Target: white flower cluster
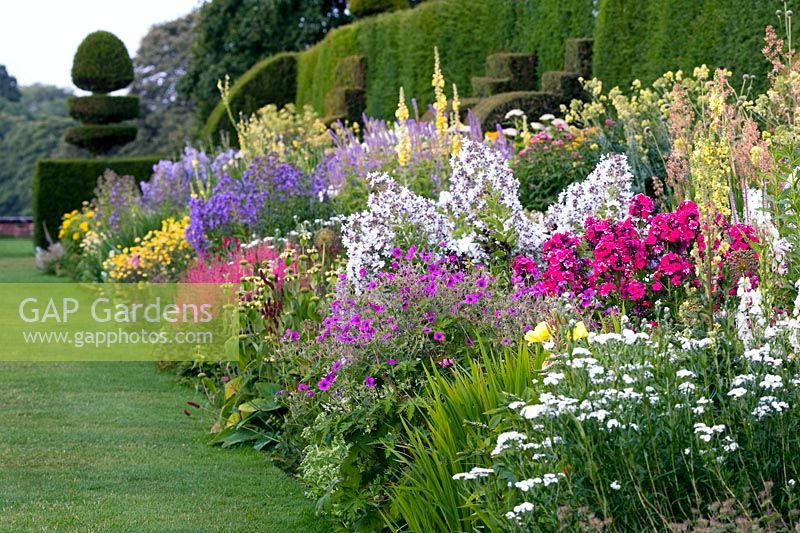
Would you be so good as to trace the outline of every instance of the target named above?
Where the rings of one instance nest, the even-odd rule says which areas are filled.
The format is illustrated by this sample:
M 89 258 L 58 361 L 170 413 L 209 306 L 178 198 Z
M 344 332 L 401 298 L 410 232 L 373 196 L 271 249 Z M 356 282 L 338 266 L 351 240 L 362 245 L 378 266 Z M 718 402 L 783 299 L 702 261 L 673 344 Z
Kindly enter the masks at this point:
M 478 467 L 474 467 L 468 472 L 458 473 L 452 476 L 452 480 L 472 480 L 489 476 L 495 472 L 491 469 Z
M 791 244 L 785 238 L 781 238 L 780 234 L 772 219 L 764 198 L 764 191 L 761 189 L 747 188 L 745 196 L 745 222 L 753 227 L 756 231 L 758 236 L 767 247 L 769 258 L 769 263 L 773 271 L 779 275 L 784 275 L 788 272 L 787 261 L 787 254 L 792 248 Z
M 502 234 L 514 234 L 517 251 L 528 252 L 535 252 L 546 239 L 543 227 L 529 218 L 525 213 L 519 199 L 519 183 L 503 154 L 482 143 L 465 140 L 463 147 L 451 160 L 452 171 L 450 181 L 449 200 L 446 205 L 452 219 L 459 220 L 477 235 L 476 240 L 483 247 L 493 246 L 495 227 L 502 227 Z
M 343 226 L 343 241 L 348 257 L 347 278 L 357 284 L 362 272 L 375 272 L 384 266 L 384 262 L 395 246 L 414 242 L 429 247 L 429 251 L 458 253 L 480 261 L 487 257 L 487 250 L 499 244 L 508 245 L 513 253 L 536 254 L 546 237 L 543 226 L 527 216 L 518 198 L 519 182 L 501 153 L 482 143 L 465 140 L 462 149 L 451 161 L 450 191 L 442 191 L 438 203 L 423 197 L 402 186 L 387 174 L 372 173 L 368 179 L 371 190 L 366 211 L 351 215 Z
M 515 506 L 512 511 L 506 512 L 505 517 L 509 520 L 514 520 L 521 521 L 523 513 L 529 513 L 533 511 L 534 507 L 535 506 L 531 503 L 527 501 Z
M 762 336 L 766 323 L 762 301 L 762 294 L 758 288 L 753 288 L 750 279 L 745 276 L 738 280 L 737 294 L 740 299 L 735 317 L 738 337 L 748 349 L 752 347 L 756 337 Z
M 418 195 L 398 183 L 387 174 L 374 173 L 369 176 L 369 184 L 373 191 L 369 197 L 367 210 L 350 216 L 343 227 L 342 241 L 347 250 L 347 275 L 349 280 L 355 282 L 362 277 L 363 272 L 374 272 L 384 267 L 384 261 L 399 242 L 403 232 L 414 232 L 416 237 L 433 249 L 454 247 L 451 238 L 453 228 L 449 219 L 437 209 L 436 202 Z
M 625 154 L 609 154 L 602 157 L 596 168 L 585 180 L 571 184 L 559 194 L 558 201 L 549 207 L 544 218 L 544 225 L 551 234 L 561 232 L 581 230 L 587 217 L 620 220 L 627 216 L 630 201 L 633 197 L 633 176 Z

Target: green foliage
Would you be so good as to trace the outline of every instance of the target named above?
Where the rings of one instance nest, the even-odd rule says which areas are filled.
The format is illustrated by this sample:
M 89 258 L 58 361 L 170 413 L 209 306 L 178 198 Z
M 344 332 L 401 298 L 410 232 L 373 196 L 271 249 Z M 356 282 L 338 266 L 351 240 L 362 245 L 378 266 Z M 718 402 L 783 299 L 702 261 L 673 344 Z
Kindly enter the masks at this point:
M 151 27 L 143 39 L 134 59 L 134 79 L 130 94 L 138 96 L 141 101 L 141 117 L 137 122 L 139 133 L 135 141 L 119 150 L 118 155 L 141 155 L 157 153 L 175 154 L 186 145 L 195 131 L 194 119 L 195 108 L 178 95 L 177 84 L 188 68 L 198 15 L 196 10 L 184 17 Z
M 575 132 L 554 127 L 550 124 L 545 124 L 543 129 L 535 134 L 528 145 L 511 162 L 514 173 L 520 182 L 519 196 L 523 207 L 533 211 L 544 211 L 558 200 L 558 194 L 574 181 L 580 180 L 588 176 L 598 162 L 601 153 L 598 146 L 591 138 L 587 139 L 583 132 Z
M 107 152 L 113 147 L 133 141 L 136 137 L 137 131 L 137 127 L 133 125 L 103 124 L 105 125 L 89 125 L 70 128 L 66 131 L 65 140 L 69 143 L 81 148 L 87 150 L 96 155 Z
M 134 78 L 132 61 L 124 44 L 120 39 L 110 32 L 99 31 L 90 34 L 81 42 L 75 55 L 71 72 L 73 83 L 81 89 L 97 93 L 106 93 L 125 88 L 132 82 Z
M 335 77 L 336 87 L 345 87 L 364 88 L 366 85 L 366 74 L 368 65 L 364 56 L 358 55 L 343 57 L 337 66 Z
M 2 98 L 14 102 L 20 101 L 21 95 L 16 78 L 10 75 L 4 65 L 0 65 L 0 98 Z
M 328 119 L 342 119 L 350 122 L 359 121 L 365 108 L 366 98 L 366 91 L 360 88 L 338 87 L 331 90 L 326 96 L 326 110 Z
M 265 59 L 241 76 L 230 89 L 228 101 L 234 120 L 238 120 L 240 114 L 247 116 L 252 114 L 268 103 L 274 104 L 279 108 L 294 101 L 296 87 L 297 53 L 283 53 Z M 236 128 L 232 123 L 224 102 L 220 101 L 211 113 L 202 133 L 203 138 L 218 139 L 220 130 L 229 134 L 231 143 L 237 143 Z
M 505 349 L 502 354 L 491 353 L 482 345 L 480 359 L 470 360 L 468 368 L 460 369 L 448 379 L 435 370 L 428 377 L 423 410 L 425 423 L 422 427 L 407 425 L 408 443 L 405 453 L 398 455 L 405 467 L 401 478 L 390 488 L 391 508 L 384 516 L 390 529 L 397 530 L 404 522 L 410 531 L 475 531 L 476 517 L 471 510 L 464 507 L 463 482 L 451 479 L 454 474 L 468 471 L 474 466 L 491 467 L 491 459 L 486 455 L 464 455 L 463 450 L 480 449 L 488 433 L 488 428 L 495 411 L 507 404 L 513 397 L 531 399 L 531 386 L 542 363 L 530 354 L 526 345 L 521 343 L 516 353 L 510 349 Z
M 20 88 L 21 98 L 19 102 L 13 102 L 0 98 L 0 214 L 7 215 L 30 214 L 31 182 L 36 160 L 42 157 L 48 157 L 56 153 L 63 130 L 74 123 L 66 117 L 66 99 L 69 93 L 62 89 L 51 86 L 36 85 Z
M 523 53 L 499 53 L 488 56 L 485 63 L 486 67 L 486 76 L 494 78 L 499 78 L 513 80 L 512 90 L 519 90 L 532 89 L 536 87 L 538 80 L 536 55 Z
M 350 0 L 349 5 L 349 9 L 352 15 L 357 18 L 362 18 L 390 11 L 409 8 L 409 4 L 408 0 Z
M 59 141 L 65 128 L 72 124 L 70 120 L 58 117 L 52 117 L 36 120 L 15 120 L 7 133 L 0 137 L 0 213 L 10 215 L 31 214 L 31 181 L 37 159 L 49 156 L 55 152 L 59 145 Z
M 82 97 L 72 97 L 68 99 L 69 116 L 87 124 L 108 124 L 138 118 L 140 111 L 139 98 L 134 96 L 111 96 L 100 94 Z
M 542 92 L 547 92 L 562 95 L 561 101 L 566 102 L 570 102 L 574 99 L 580 99 L 583 93 L 583 89 L 579 80 L 580 75 L 574 72 L 558 71 L 549 71 L 544 73 L 542 77 L 541 88 Z
M 121 175 L 130 175 L 141 181 L 150 177 L 154 165 L 158 162 L 158 158 L 150 157 L 135 158 L 92 159 L 88 160 L 41 160 L 37 163 L 33 181 L 34 242 L 40 246 L 46 246 L 45 228 L 53 239 L 57 238 L 59 228 L 63 214 L 80 208 L 83 202 L 89 200 L 93 197 L 98 177 L 108 168 Z
M 352 20 L 345 14 L 346 0 L 277 0 L 266 2 L 258 2 L 242 0 L 215 0 L 205 3 L 200 9 L 191 61 L 178 87 L 184 97 L 197 105 L 197 124 L 205 124 L 219 99 L 217 82 L 229 75 L 234 82 L 249 69 L 261 60 L 279 52 L 305 49 L 319 40 L 332 28 Z M 259 101 L 258 106 L 279 102 Z
M 696 66 L 706 63 L 709 67 L 724 66 L 739 76 L 746 73 L 755 74 L 758 88 L 764 89 L 769 65 L 761 55 L 765 25 L 772 24 L 781 35 L 781 18 L 776 16 L 776 10 L 784 5 L 780 2 L 754 2 L 750 0 L 656 0 L 644 3 L 634 0 L 600 0 L 595 38 L 595 65 L 594 74 L 610 87 L 617 85 L 625 87 L 637 78 L 646 83 L 654 80 L 666 71 L 682 69 L 688 73 Z M 794 31 L 796 39 L 800 32 Z
M 565 39 L 571 37 L 591 35 L 593 30 L 592 2 L 585 0 L 560 1 L 556 0 L 508 2 L 504 0 L 440 0 L 422 3 L 413 9 L 379 15 L 332 31 L 323 41 L 300 55 L 298 69 L 297 104 L 311 104 L 320 112 L 324 111 L 326 94 L 336 86 L 335 73 L 339 60 L 353 54 L 363 55 L 367 62 L 367 114 L 378 117 L 392 117 L 396 106 L 398 88 L 404 85 L 406 94 L 416 98 L 422 113 L 432 101 L 433 95 L 430 84 L 433 67 L 433 48 L 438 45 L 441 56 L 443 74 L 448 83 L 458 84 L 460 96 L 468 97 L 471 93 L 471 76 L 482 75 L 486 56 L 501 52 L 537 52 L 537 77 L 542 71 L 563 69 Z

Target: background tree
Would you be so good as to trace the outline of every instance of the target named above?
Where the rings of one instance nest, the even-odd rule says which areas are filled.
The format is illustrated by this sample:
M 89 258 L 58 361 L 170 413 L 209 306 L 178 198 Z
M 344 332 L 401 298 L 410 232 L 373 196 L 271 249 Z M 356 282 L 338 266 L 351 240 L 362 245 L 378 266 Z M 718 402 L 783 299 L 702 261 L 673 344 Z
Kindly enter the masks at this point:
M 213 0 L 203 5 L 200 10 L 192 56 L 186 74 L 181 80 L 178 86 L 180 93 L 197 106 L 197 124 L 203 124 L 219 99 L 217 81 L 229 75 L 233 81 L 261 59 L 278 52 L 304 49 L 318 41 L 331 29 L 352 20 L 346 12 L 347 0 Z
M 4 65 L 0 65 L 0 97 L 13 102 L 19 101 L 21 97 L 21 94 L 18 87 L 16 78 L 10 75 Z
M 134 142 L 120 150 L 121 154 L 140 155 L 157 153 L 168 155 L 181 150 L 193 133 L 194 106 L 179 95 L 177 87 L 180 80 L 188 70 L 198 17 L 197 10 L 176 20 L 153 26 L 144 37 L 134 60 L 134 81 L 130 93 L 140 98 L 142 115 L 138 122 L 139 134 Z
M 72 95 L 68 90 L 50 86 L 37 84 L 32 86 L 18 88 L 20 98 L 16 102 L 0 96 L 0 216 L 31 214 L 31 180 L 36 160 L 40 158 L 52 157 L 63 149 L 61 138 L 65 129 L 74 123 L 67 116 L 67 98 Z

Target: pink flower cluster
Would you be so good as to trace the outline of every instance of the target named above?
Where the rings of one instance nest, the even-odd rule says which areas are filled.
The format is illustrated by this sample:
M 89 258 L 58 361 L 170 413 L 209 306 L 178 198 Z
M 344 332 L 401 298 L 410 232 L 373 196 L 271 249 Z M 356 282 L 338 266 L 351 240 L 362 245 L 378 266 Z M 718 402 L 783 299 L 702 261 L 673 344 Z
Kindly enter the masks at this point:
M 554 296 L 566 293 L 580 299 L 582 305 L 612 306 L 626 301 L 632 304 L 633 311 L 642 314 L 652 307 L 653 301 L 672 288 L 690 285 L 699 286 L 691 253 L 695 247 L 701 254 L 705 248 L 697 206 L 691 201 L 682 202 L 673 212 L 653 214 L 655 208 L 651 199 L 639 193 L 629 203 L 629 216 L 622 220 L 600 220 L 590 217 L 585 220 L 583 235 L 579 237 L 569 233 L 556 233 L 544 244 L 542 257 L 544 263 L 540 278 L 528 287 L 534 293 Z M 729 240 L 730 250 L 748 250 L 756 238 L 752 227 L 739 224 L 731 225 L 721 216 L 714 221 Z M 512 264 L 515 282 L 525 284 L 539 270 L 530 258 L 517 257 Z M 717 240 L 712 247 L 717 250 L 721 244 Z

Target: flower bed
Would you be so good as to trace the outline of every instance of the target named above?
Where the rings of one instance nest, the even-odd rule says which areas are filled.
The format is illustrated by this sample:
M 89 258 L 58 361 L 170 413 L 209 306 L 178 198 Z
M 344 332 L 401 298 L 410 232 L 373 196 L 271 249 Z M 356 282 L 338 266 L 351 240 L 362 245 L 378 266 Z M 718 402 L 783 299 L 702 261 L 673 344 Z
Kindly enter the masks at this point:
M 798 404 L 800 335 L 797 177 L 796 64 L 786 63 L 782 43 L 768 31 L 766 51 L 774 66 L 768 94 L 746 96 L 734 90 L 729 72 L 669 73 L 648 88 L 635 83 L 630 94 L 585 82 L 593 101 L 572 104 L 564 119 L 509 113 L 509 129 L 484 134 L 474 120 L 461 125 L 455 87 L 449 113 L 442 73 L 435 67 L 433 122 L 415 120 L 401 90 L 396 121 L 322 127 L 311 111 L 267 108 L 239 128 L 241 151 L 211 157 L 189 148 L 180 162 L 162 162 L 140 191 L 130 179 L 109 174 L 100 181 L 95 200 L 64 218 L 59 252 L 47 255 L 77 278 L 115 282 L 148 279 L 233 283 L 238 287 L 240 359 L 234 364 L 181 366 L 178 370 L 208 395 L 208 406 L 218 414 L 211 441 L 224 446 L 253 445 L 304 481 L 309 496 L 344 529 L 429 531 L 599 529 L 792 529 L 798 520 Z

